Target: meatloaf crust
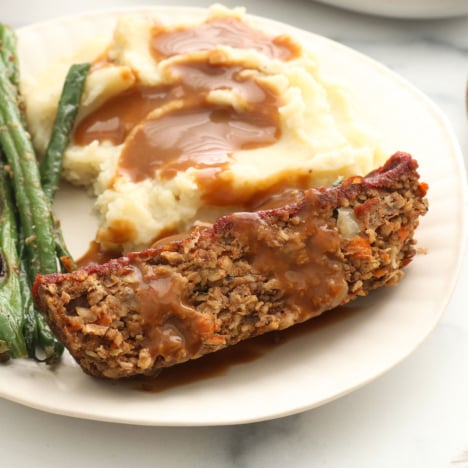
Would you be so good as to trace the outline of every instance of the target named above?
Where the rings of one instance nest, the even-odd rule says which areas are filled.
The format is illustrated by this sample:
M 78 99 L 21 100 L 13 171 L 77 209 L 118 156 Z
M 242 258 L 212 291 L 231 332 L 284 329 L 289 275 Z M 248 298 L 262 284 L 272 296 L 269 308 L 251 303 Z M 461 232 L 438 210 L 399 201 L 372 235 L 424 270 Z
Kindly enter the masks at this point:
M 316 316 L 327 310 L 346 303 L 381 286 L 396 284 L 403 276 L 402 268 L 408 265 L 415 254 L 414 232 L 421 216 L 427 212 L 426 184 L 420 182 L 416 162 L 407 153 L 396 153 L 380 168 L 363 177 L 350 177 L 335 187 L 312 189 L 297 193 L 283 206 L 252 212 L 237 212 L 218 219 L 213 225 L 197 227 L 181 239 L 164 242 L 150 249 L 128 255 L 102 265 L 90 266 L 65 274 L 38 276 L 33 287 L 37 304 L 53 330 L 85 372 L 94 376 L 115 379 L 139 375 L 154 375 L 162 368 L 196 358 L 266 332 L 283 329 Z

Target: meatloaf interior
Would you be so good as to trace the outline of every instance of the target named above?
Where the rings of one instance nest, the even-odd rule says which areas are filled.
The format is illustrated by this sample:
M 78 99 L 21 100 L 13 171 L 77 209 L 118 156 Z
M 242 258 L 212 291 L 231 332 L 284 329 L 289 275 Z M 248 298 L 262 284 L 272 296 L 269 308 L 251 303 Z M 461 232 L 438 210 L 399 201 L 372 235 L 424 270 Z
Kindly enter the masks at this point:
M 140 375 L 154 375 L 161 369 L 216 351 L 245 339 L 302 322 L 368 293 L 375 288 L 397 284 L 415 254 L 414 232 L 421 216 L 427 211 L 426 184 L 420 182 L 415 159 L 404 153 L 396 153 L 380 168 L 363 177 L 351 177 L 334 187 L 316 188 L 290 194 L 284 205 L 253 212 L 237 212 L 218 219 L 214 224 L 196 227 L 180 239 L 161 242 L 155 247 L 98 265 L 89 266 L 69 273 L 38 276 L 34 286 L 35 300 L 53 330 L 85 372 L 94 376 L 114 379 Z

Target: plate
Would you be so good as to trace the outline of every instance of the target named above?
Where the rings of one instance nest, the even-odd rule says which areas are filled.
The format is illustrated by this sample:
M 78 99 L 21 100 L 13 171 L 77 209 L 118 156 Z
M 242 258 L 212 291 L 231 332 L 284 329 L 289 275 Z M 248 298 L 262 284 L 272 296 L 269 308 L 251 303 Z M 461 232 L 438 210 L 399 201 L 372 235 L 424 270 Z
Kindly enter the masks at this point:
M 377 15 L 404 18 L 417 18 L 421 19 L 453 17 L 459 15 L 468 14 L 468 3 L 464 0 L 394 0 L 387 2 L 380 0 L 317 0 L 318 2 L 332 5 L 359 12 Z
M 262 28 L 275 32 L 292 34 L 315 51 L 326 75 L 344 77 L 364 115 L 381 132 L 383 140 L 391 150 L 401 149 L 412 153 L 419 162 L 422 178 L 430 184 L 429 198 L 430 208 L 417 233 L 420 246 L 427 249 L 427 255 L 420 254 L 408 268 L 405 278 L 397 287 L 382 289 L 339 313 L 332 312 L 270 349 L 204 378 L 172 386 L 162 391 L 144 391 L 133 384 L 97 380 L 85 375 L 67 354 L 55 370 L 29 360 L 17 360 L 0 367 L 0 397 L 48 412 L 83 418 L 141 425 L 188 426 L 238 424 L 281 417 L 316 407 L 348 393 L 375 379 L 399 363 L 417 348 L 438 323 L 452 293 L 460 265 L 465 241 L 463 200 L 466 193 L 462 155 L 454 135 L 446 119 L 430 100 L 401 78 L 381 65 L 358 53 L 330 40 L 284 24 L 257 17 L 250 17 Z M 19 54 L 24 74 L 37 73 L 51 61 L 96 32 L 110 34 L 117 16 L 132 11 L 171 18 L 185 16 L 193 18 L 205 13 L 202 9 L 156 8 L 105 11 L 33 25 L 19 30 Z M 91 202 L 80 190 L 67 188 L 60 193 L 57 203 L 57 213 L 63 224 L 65 237 L 73 253 L 80 255 L 94 235 L 95 223 L 90 211 Z

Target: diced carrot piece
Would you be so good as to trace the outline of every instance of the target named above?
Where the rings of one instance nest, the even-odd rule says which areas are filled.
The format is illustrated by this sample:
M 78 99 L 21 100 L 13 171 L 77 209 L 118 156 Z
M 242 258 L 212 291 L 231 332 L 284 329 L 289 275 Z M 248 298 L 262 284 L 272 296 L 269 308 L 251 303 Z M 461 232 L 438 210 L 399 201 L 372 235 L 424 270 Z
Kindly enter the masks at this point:
M 355 237 L 348 243 L 346 251 L 352 256 L 357 259 L 362 259 L 364 260 L 372 258 L 372 252 L 369 240 L 363 237 Z

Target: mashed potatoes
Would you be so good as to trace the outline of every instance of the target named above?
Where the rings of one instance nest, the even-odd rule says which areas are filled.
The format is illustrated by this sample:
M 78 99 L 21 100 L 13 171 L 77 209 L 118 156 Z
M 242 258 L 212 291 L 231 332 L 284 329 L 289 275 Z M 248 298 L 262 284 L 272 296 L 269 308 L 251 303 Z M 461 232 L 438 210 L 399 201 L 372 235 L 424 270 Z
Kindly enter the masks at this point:
M 385 159 L 376 136 L 356 114 L 347 89 L 322 79 L 314 55 L 288 36 L 275 37 L 258 30 L 245 18 L 241 9 L 229 10 L 215 6 L 208 12 L 205 20 L 197 23 L 162 24 L 158 19 L 139 16 L 122 17 L 116 26 L 112 42 L 97 53 L 81 52 L 81 58 L 95 61 L 86 86 L 73 139 L 65 154 L 64 175 L 70 182 L 91 188 L 96 197 L 96 210 L 101 224 L 96 239 L 106 249 L 136 250 L 146 247 L 161 236 L 188 229 L 196 220 L 208 221 L 225 212 L 237 209 L 253 209 L 258 201 L 277 191 L 293 188 L 332 184 L 338 177 L 367 173 Z M 27 107 L 27 115 L 34 144 L 41 154 L 46 147 L 61 87 L 58 75 L 61 64 L 23 86 Z

